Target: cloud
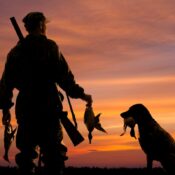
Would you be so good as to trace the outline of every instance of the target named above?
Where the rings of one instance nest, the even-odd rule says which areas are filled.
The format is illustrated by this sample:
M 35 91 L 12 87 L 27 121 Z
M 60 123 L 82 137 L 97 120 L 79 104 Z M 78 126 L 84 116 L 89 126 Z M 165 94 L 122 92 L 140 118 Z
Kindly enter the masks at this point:
M 48 37 L 56 41 L 67 60 L 75 76 L 77 83 L 84 87 L 86 93 L 92 94 L 93 98 L 93 105 L 95 113 L 102 112 L 101 121 L 110 134 L 106 135 L 102 135 L 98 132 L 94 132 L 93 145 L 89 145 L 86 141 L 77 148 L 72 147 L 69 140 L 66 136 L 64 142 L 70 147 L 70 153 L 71 157 L 69 163 L 71 165 L 97 165 L 105 165 L 104 160 L 109 159 L 108 166 L 127 166 L 144 165 L 144 154 L 140 151 L 136 142 L 132 141 L 127 133 L 124 138 L 119 137 L 122 131 L 122 127 L 123 123 L 119 115 L 131 105 L 140 102 L 146 105 L 151 111 L 157 120 L 171 132 L 174 132 L 173 127 L 175 111 L 174 110 L 175 100 L 174 89 L 175 85 L 174 81 L 175 69 L 175 48 L 175 16 L 174 11 L 175 5 L 175 1 L 171 0 L 166 1 L 164 0 L 155 1 L 149 0 L 136 0 L 132 1 L 128 0 L 95 0 L 74 0 L 68 1 L 58 0 L 54 0 L 47 2 L 30 0 L 32 1 L 15 0 L 14 2 L 8 0 L 0 2 L 0 14 L 1 18 L 0 39 L 1 40 L 0 47 L 1 51 L 0 56 L 0 74 L 1 74 L 5 63 L 6 55 L 10 48 L 14 46 L 18 40 L 8 18 L 15 15 L 24 34 L 26 34 L 21 20 L 29 11 L 43 11 L 50 21 L 47 32 Z M 82 122 L 85 105 L 84 102 L 77 100 L 72 100 L 79 126 L 80 131 L 87 137 L 87 130 Z M 132 157 L 138 156 L 136 160 L 128 159 L 128 155 Z M 64 107 L 69 110 L 67 103 L 64 100 Z M 117 158 L 124 156 L 123 162 Z M 135 151 L 127 151 L 135 148 Z M 94 155 L 98 159 L 93 159 Z M 110 159 L 112 155 L 114 158 Z

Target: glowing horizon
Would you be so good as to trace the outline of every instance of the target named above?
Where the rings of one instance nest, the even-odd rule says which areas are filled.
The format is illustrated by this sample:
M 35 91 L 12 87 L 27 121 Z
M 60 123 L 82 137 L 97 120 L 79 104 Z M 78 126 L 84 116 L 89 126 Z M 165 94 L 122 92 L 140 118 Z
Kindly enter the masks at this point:
M 19 24 L 24 35 L 26 35 L 21 19 L 30 11 L 42 11 L 50 21 L 47 25 L 47 37 L 57 42 L 61 51 L 65 56 L 78 84 L 84 88 L 86 93 L 91 94 L 93 98 L 93 107 L 96 114 L 101 113 L 101 123 L 109 134 L 105 134 L 98 131 L 94 131 L 92 144 L 88 144 L 87 131 L 83 122 L 83 118 L 85 107 L 85 102 L 80 100 L 71 99 L 78 123 L 79 130 L 85 138 L 85 142 L 74 148 L 65 132 L 64 134 L 64 142 L 68 148 L 68 153 L 69 159 L 65 164 L 73 166 L 82 166 L 119 167 L 123 166 L 128 167 L 141 167 L 146 166 L 145 156 L 140 147 L 138 141 L 130 137 L 128 131 L 122 138 L 120 135 L 123 131 L 123 121 L 120 116 L 120 113 L 126 110 L 132 105 L 136 103 L 143 103 L 149 110 L 158 123 L 175 137 L 175 95 L 174 91 L 175 85 L 175 32 L 174 28 L 175 17 L 174 13 L 175 3 L 173 0 L 154 2 L 150 0 L 128 0 L 124 1 L 116 0 L 76 0 L 72 1 L 54 0 L 50 2 L 36 1 L 33 0 L 29 1 L 15 0 L 15 7 L 10 0 L 0 0 L 0 14 L 1 18 L 0 39 L 0 76 L 2 75 L 7 53 L 17 42 L 17 37 L 9 20 L 10 16 L 15 16 Z M 10 152 L 12 165 L 14 165 L 14 156 L 17 151 L 14 142 Z M 12 115 L 12 125 L 16 126 L 14 107 L 11 109 Z M 3 143 L 3 128 L 0 122 L 0 142 Z M 0 151 L 0 165 L 7 165 L 2 159 L 3 151 Z M 65 97 L 64 104 L 64 110 L 69 111 L 69 108 Z M 17 91 L 14 91 L 14 101 L 16 97 Z M 3 144 L 1 144 L 0 149 L 3 150 Z M 109 163 L 104 161 L 109 159 Z M 71 118 L 70 111 L 69 116 Z

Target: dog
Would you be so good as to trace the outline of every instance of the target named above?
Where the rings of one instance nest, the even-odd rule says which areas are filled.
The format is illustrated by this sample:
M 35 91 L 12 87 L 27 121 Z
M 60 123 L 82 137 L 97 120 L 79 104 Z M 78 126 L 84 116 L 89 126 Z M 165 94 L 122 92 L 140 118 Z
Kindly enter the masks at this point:
M 131 128 L 130 134 L 131 136 L 136 138 L 134 128 L 136 124 L 138 126 L 139 138 L 138 138 L 140 146 L 146 155 L 147 161 L 147 170 L 151 171 L 153 165 L 153 161 L 155 160 L 160 162 L 164 170 L 170 175 L 175 175 L 175 141 L 173 137 L 164 129 L 160 126 L 152 116 L 146 107 L 142 104 L 136 104 L 132 106 L 128 110 L 120 114 L 120 115 L 124 120 L 124 130 L 123 136 L 126 131 L 127 126 Z

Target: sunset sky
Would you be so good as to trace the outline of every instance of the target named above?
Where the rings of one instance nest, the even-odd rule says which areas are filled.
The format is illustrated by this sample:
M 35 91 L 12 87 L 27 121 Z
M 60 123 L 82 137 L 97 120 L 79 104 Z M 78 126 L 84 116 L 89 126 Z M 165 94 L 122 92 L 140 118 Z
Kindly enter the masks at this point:
M 108 135 L 94 129 L 92 144 L 88 144 L 87 130 L 83 122 L 83 118 L 85 107 L 85 102 L 80 100 L 71 99 L 78 123 L 78 128 L 81 133 L 85 137 L 85 141 L 76 147 L 73 146 L 66 133 L 64 133 L 64 143 L 68 148 L 68 153 L 69 159 L 66 163 L 67 166 L 129 167 L 146 167 L 146 161 L 144 153 L 142 152 L 137 140 L 130 137 L 128 131 L 122 138 L 120 135 L 123 131 L 123 121 L 120 116 L 120 113 L 126 110 L 132 105 L 136 103 L 141 103 L 145 105 L 160 125 L 175 137 L 175 0 L 71 0 L 52 0 L 48 1 L 40 0 L 17 0 L 13 1 L 9 0 L 0 0 L 0 76 L 2 75 L 7 53 L 17 43 L 18 39 L 9 20 L 10 17 L 15 16 L 21 28 L 23 34 L 27 34 L 23 26 L 22 19 L 28 12 L 35 11 L 42 11 L 50 21 L 47 25 L 47 36 L 57 42 L 61 51 L 66 58 L 78 84 L 79 84 L 85 89 L 86 93 L 91 94 L 93 98 L 93 107 L 95 114 L 101 113 L 101 123 L 108 133 Z M 4 152 L 3 145 L 3 127 L 0 122 L 0 165 L 8 165 L 2 158 Z M 14 142 L 10 151 L 11 165 L 15 165 L 14 160 L 14 156 L 17 151 Z M 71 114 L 65 97 L 64 106 L 64 110 L 69 110 L 69 117 L 71 120 Z M 12 123 L 15 128 L 16 125 L 14 110 L 12 107 Z M 17 91 L 14 91 L 14 101 L 16 96 Z

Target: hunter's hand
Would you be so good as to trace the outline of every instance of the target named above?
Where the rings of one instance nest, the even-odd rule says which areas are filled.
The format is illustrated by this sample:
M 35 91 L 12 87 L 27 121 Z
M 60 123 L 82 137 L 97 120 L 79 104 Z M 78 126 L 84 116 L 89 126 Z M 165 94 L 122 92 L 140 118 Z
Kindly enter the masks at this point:
M 11 118 L 10 110 L 8 109 L 5 110 L 4 108 L 2 112 L 3 112 L 2 120 L 2 124 L 5 125 L 10 124 Z
M 85 105 L 90 106 L 91 106 L 93 101 L 92 98 L 92 96 L 87 94 L 86 93 L 82 99 L 88 103 Z

